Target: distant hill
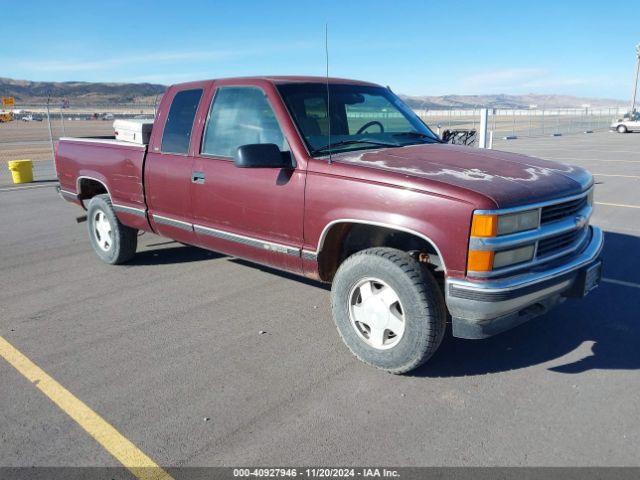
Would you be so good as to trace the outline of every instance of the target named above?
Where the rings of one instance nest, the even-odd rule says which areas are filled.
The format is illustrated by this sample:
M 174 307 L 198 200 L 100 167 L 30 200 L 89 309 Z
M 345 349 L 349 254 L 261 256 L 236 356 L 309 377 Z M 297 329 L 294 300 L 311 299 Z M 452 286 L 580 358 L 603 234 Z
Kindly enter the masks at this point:
M 620 100 L 597 98 L 578 97 L 565 95 L 539 94 L 509 95 L 501 94 L 494 95 L 456 95 L 434 96 L 408 96 L 400 95 L 407 104 L 415 109 L 463 108 L 529 108 L 532 104 L 540 108 L 580 108 L 587 104 L 594 108 L 601 107 L 615 107 L 624 106 L 628 104 Z
M 133 103 L 154 103 L 156 96 L 160 95 L 167 89 L 164 85 L 145 83 L 103 83 L 81 82 L 41 82 L 0 78 L 0 96 L 14 96 L 17 104 L 23 103 L 44 103 L 49 95 L 57 102 L 64 99 L 75 105 Z M 462 108 L 484 107 L 491 108 L 527 108 L 531 105 L 550 108 L 579 108 L 586 104 L 596 107 L 625 106 L 625 102 L 618 100 L 576 97 L 564 95 L 546 95 L 536 94 L 514 95 L 499 94 L 491 95 L 400 96 L 414 109 Z
M 65 99 L 74 104 L 121 103 L 153 103 L 156 96 L 163 93 L 166 89 L 164 85 L 145 83 L 103 83 L 81 82 L 41 82 L 4 78 L 0 77 L 0 96 L 15 96 L 16 104 L 25 103 L 45 103 L 49 94 L 56 102 Z

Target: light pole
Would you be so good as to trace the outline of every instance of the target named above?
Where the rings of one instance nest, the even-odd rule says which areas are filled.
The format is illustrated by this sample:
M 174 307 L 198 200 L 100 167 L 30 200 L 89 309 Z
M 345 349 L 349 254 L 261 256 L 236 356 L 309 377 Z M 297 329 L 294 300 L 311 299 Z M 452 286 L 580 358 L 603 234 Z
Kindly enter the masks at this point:
M 632 95 L 631 111 L 632 115 L 635 111 L 636 97 L 638 86 L 638 79 L 640 71 L 640 43 L 636 47 L 636 51 L 637 59 L 635 79 Z
M 49 134 L 52 153 L 52 159 L 53 160 L 55 165 L 55 150 L 52 132 L 50 114 L 50 107 L 49 109 L 51 92 L 50 91 L 48 92 L 46 108 L 47 118 L 47 122 Z

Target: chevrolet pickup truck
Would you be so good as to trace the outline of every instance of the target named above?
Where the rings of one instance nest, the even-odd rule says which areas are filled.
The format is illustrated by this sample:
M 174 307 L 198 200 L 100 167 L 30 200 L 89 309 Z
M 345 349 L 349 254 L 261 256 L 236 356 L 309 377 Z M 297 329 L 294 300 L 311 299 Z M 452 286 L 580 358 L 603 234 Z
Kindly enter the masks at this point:
M 107 138 L 61 138 L 57 145 L 55 161 L 62 197 L 86 209 L 89 239 L 97 255 L 108 264 L 121 264 L 134 258 L 139 230 L 152 232 L 178 241 L 331 283 L 331 309 L 339 334 L 356 357 L 369 364 L 392 373 L 406 373 L 427 361 L 439 347 L 450 320 L 454 337 L 487 338 L 542 314 L 569 297 L 581 298 L 600 283 L 603 231 L 589 224 L 593 206 L 594 177 L 582 168 L 511 153 L 444 144 L 390 89 L 359 81 L 305 77 L 253 77 L 192 82 L 172 86 L 163 94 L 147 145 Z

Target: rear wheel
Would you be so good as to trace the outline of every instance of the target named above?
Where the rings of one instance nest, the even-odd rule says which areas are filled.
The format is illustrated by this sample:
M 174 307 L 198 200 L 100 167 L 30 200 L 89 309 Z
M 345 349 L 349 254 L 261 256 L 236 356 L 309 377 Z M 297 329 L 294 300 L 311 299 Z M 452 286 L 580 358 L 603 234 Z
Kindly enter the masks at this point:
M 619 125 L 617 128 L 618 133 L 627 133 L 628 130 L 627 130 L 626 126 L 623 125 Z
M 111 264 L 119 264 L 124 263 L 131 259 L 135 254 L 137 246 L 137 230 L 124 225 L 118 220 L 108 195 L 96 195 L 90 200 L 87 211 L 87 222 L 90 241 L 95 252 L 104 262 Z
M 337 328 L 343 340 L 355 356 L 364 362 L 392 373 L 405 373 L 423 364 L 435 353 L 443 338 L 446 324 L 446 309 L 441 290 L 431 273 L 406 252 L 390 248 L 381 247 L 364 250 L 353 255 L 343 262 L 335 276 L 332 287 L 332 309 Z

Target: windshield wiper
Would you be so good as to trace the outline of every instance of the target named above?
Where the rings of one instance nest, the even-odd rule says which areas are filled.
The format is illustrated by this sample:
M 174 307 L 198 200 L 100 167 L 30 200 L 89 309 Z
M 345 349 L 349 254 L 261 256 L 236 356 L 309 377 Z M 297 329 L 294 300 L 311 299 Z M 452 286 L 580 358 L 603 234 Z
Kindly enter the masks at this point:
M 394 133 L 393 136 L 396 137 L 413 137 L 432 141 L 432 143 L 443 143 L 442 141 L 427 134 L 419 132 L 413 131 L 406 131 L 408 132 L 404 132 Z
M 396 147 L 401 146 L 396 143 L 384 142 L 380 141 L 368 140 L 343 140 L 331 143 L 318 148 L 314 149 L 313 153 L 319 153 L 323 151 L 337 147 L 355 144 L 364 144 L 380 146 L 391 147 Z

